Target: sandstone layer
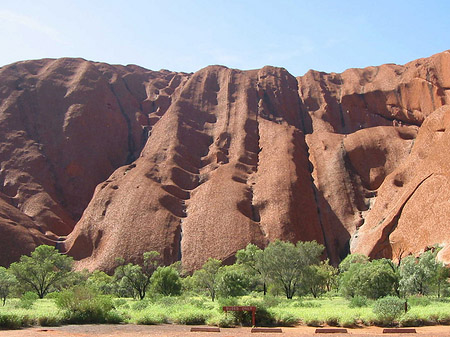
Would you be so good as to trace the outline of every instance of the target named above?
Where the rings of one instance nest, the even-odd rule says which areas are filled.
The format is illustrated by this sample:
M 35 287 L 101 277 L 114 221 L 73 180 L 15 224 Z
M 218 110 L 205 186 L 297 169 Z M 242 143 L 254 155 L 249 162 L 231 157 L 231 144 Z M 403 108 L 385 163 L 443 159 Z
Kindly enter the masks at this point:
M 20 62 L 0 68 L 0 202 L 1 264 L 6 266 L 41 243 L 53 244 L 76 258 L 78 268 L 113 270 L 118 255 L 135 262 L 140 260 L 144 251 L 159 250 L 167 264 L 180 260 L 188 270 L 200 267 L 209 256 L 232 262 L 236 251 L 251 242 L 263 247 L 272 240 L 316 240 L 326 246 L 326 254 L 334 264 L 350 252 L 362 252 L 373 257 L 399 257 L 420 251 L 436 243 L 445 247 L 439 256 L 450 263 L 450 233 L 448 226 L 449 143 L 450 55 L 449 51 L 402 65 L 391 64 L 330 74 L 312 71 L 296 79 L 283 68 L 265 67 L 259 70 L 241 71 L 213 65 L 192 74 L 147 70 L 137 66 L 116 66 L 76 59 L 41 60 Z

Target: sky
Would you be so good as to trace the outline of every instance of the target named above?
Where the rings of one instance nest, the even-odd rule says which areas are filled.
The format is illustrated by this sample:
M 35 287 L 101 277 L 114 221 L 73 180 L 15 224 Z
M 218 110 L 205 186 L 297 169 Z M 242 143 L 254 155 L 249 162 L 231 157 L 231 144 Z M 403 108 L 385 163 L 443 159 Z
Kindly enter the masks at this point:
M 212 64 L 218 64 L 245 70 L 260 68 L 266 65 L 283 67 L 296 76 L 302 75 L 310 69 L 329 72 L 341 72 L 348 68 L 372 66 L 388 63 L 404 64 L 417 58 L 426 57 L 450 49 L 450 1 L 444 0 L 396 0 L 342 0 L 336 1 L 304 0 L 191 0 L 187 1 L 169 0 L 162 1 L 71 0 L 32 0 L 0 0 L 0 66 L 23 60 L 66 57 L 80 57 L 88 60 L 118 64 L 136 64 L 152 70 L 167 69 L 174 71 L 193 72 Z

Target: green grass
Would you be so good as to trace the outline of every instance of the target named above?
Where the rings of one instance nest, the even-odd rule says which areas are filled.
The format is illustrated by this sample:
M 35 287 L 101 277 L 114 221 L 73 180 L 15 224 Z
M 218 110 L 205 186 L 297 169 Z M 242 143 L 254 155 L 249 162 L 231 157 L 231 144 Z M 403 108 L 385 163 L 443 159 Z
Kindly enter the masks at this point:
M 260 313 L 265 312 L 264 322 L 278 326 L 291 326 L 299 324 L 313 326 L 337 326 L 350 327 L 379 324 L 372 310 L 373 302 L 369 302 L 365 307 L 349 308 L 349 301 L 340 297 L 315 299 L 311 298 L 296 298 L 289 300 L 278 297 L 264 297 L 261 295 L 255 295 L 226 300 L 220 300 L 212 303 L 209 298 L 200 296 L 190 296 L 172 297 L 146 300 L 145 304 L 132 299 L 114 299 L 116 309 L 114 313 L 123 318 L 125 323 L 140 324 L 161 324 L 166 323 L 189 324 L 207 324 L 225 327 L 251 323 L 248 316 L 229 313 L 225 315 L 221 309 L 222 305 L 255 305 L 261 308 Z M 63 324 L 63 313 L 56 306 L 53 299 L 38 299 L 30 309 L 21 308 L 19 299 L 8 299 L 5 306 L 0 306 L 0 329 L 18 328 L 22 326 L 34 325 L 50 326 Z M 438 324 L 450 325 L 450 302 L 431 300 L 424 305 L 411 306 L 409 311 L 399 319 L 399 326 L 414 326 Z

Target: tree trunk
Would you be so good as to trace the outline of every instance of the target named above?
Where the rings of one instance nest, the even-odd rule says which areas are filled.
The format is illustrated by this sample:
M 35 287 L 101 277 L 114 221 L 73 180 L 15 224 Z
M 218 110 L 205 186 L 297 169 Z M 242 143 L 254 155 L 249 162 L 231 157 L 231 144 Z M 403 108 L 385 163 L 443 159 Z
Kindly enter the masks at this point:
M 263 291 L 264 297 L 266 295 L 267 291 L 267 289 L 266 282 L 263 282 Z

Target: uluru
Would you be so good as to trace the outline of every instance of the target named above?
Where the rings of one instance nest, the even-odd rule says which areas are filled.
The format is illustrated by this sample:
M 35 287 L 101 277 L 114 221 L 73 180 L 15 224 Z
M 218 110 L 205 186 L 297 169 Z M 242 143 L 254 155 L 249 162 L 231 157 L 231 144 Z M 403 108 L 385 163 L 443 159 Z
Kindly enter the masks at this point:
M 450 50 L 426 58 L 414 60 L 404 65 L 388 64 L 334 73 L 311 71 L 297 78 L 283 68 L 267 66 L 260 69 L 243 71 L 222 66 L 209 66 L 194 73 L 175 72 L 167 70 L 153 71 L 134 65 L 123 66 L 89 61 L 79 58 L 44 59 L 18 62 L 0 67 L 0 265 L 7 266 L 40 245 L 48 243 L 74 258 L 78 269 L 114 271 L 117 256 L 138 263 L 145 251 L 159 251 L 166 265 L 180 260 L 187 271 L 196 270 L 210 257 L 232 263 L 236 252 L 250 243 L 263 247 L 277 239 L 295 242 L 315 240 L 325 246 L 325 256 L 335 265 L 350 253 L 363 253 L 372 258 L 398 258 L 423 251 L 435 245 L 443 247 L 439 254 L 441 260 L 450 264 Z

